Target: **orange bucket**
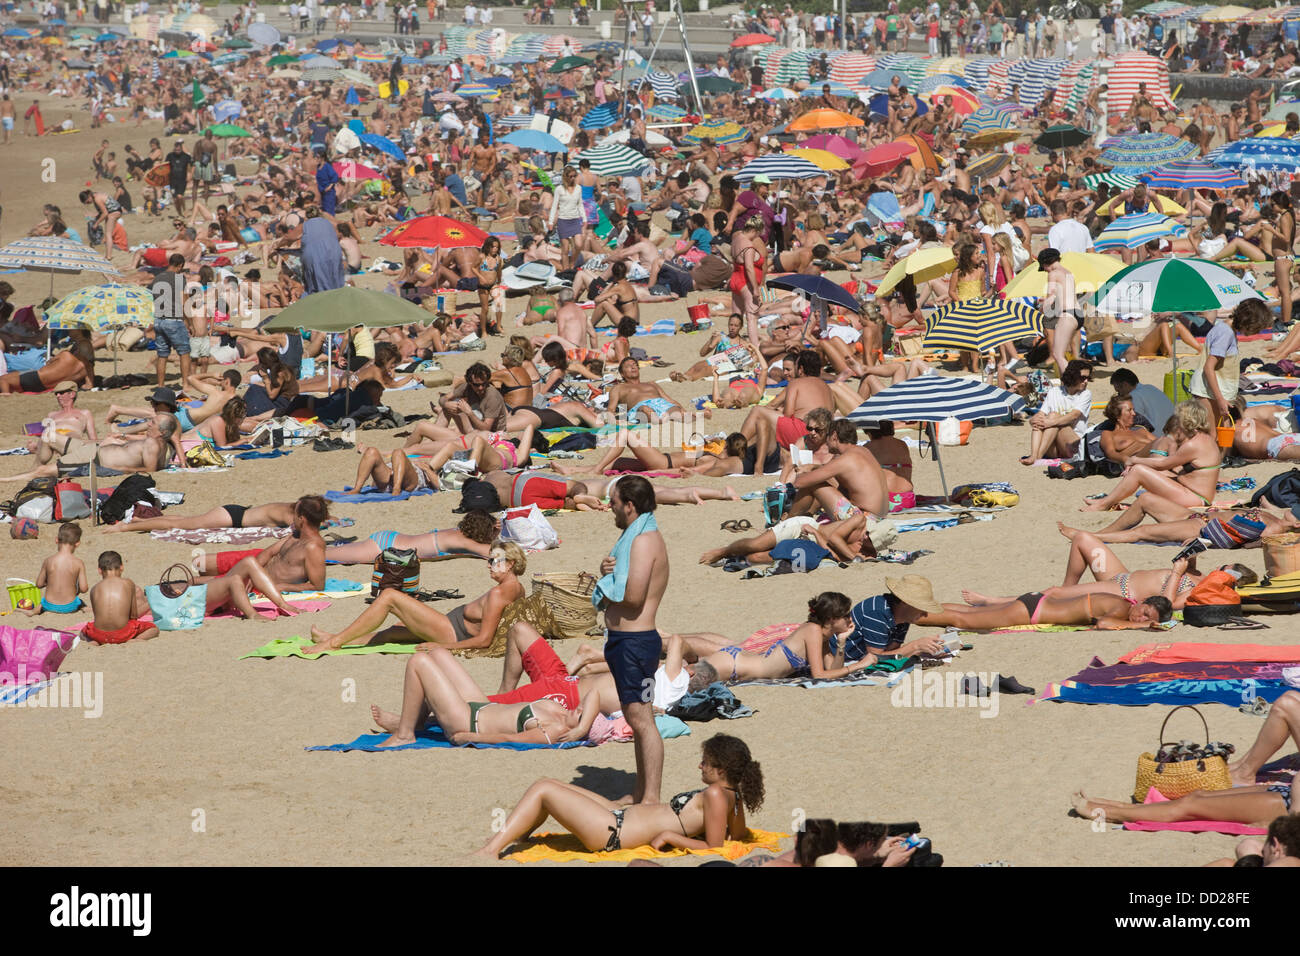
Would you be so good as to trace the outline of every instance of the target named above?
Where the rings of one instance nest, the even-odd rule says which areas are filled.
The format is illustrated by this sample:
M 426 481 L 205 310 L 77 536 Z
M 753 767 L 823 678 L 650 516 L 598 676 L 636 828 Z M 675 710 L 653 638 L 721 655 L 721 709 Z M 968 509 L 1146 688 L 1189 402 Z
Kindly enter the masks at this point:
M 709 317 L 709 305 L 702 303 L 688 307 L 687 312 L 690 320 L 697 323 Z
M 1227 449 L 1233 446 L 1235 435 L 1235 429 L 1232 421 L 1230 417 L 1224 416 L 1220 421 L 1216 428 L 1217 442 L 1220 448 Z M 1227 422 L 1226 426 L 1222 423 Z

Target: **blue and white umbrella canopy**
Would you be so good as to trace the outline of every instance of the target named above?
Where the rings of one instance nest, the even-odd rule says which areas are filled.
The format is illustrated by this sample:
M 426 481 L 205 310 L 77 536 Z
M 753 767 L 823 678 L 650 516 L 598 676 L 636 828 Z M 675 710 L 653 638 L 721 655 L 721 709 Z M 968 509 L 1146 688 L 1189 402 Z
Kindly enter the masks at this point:
M 521 149 L 551 153 L 567 152 L 567 147 L 558 139 L 552 135 L 543 131 L 528 129 L 517 129 L 502 137 L 501 142 L 512 145 Z
M 751 182 L 756 175 L 767 175 L 772 181 L 806 179 L 829 176 L 827 171 L 804 159 L 780 153 L 761 156 L 749 163 L 734 175 L 737 182 Z
M 1101 163 L 1111 167 L 1112 172 L 1136 175 L 1191 156 L 1197 152 L 1197 146 L 1190 141 L 1162 133 L 1142 133 L 1113 138 L 1105 146 L 1098 158 Z
M 213 118 L 219 122 L 226 122 L 231 119 L 241 116 L 243 112 L 243 105 L 240 101 L 232 99 L 227 99 L 219 102 L 212 107 Z
M 13 241 L 0 249 L 0 268 L 14 268 L 38 271 L 76 273 L 84 271 L 90 271 L 116 277 L 121 277 L 120 271 L 101 254 L 86 246 L 66 237 L 46 236 L 42 237 L 26 237 Z
M 824 87 L 830 86 L 830 95 L 854 99 L 859 99 L 859 91 L 840 82 L 830 81 L 813 84 L 806 88 L 800 95 L 804 98 L 814 98 L 822 96 Z
M 793 100 L 801 98 L 799 94 L 789 89 L 777 87 L 763 91 L 756 95 L 760 98 L 773 101 Z
M 522 113 L 520 114 L 512 114 L 493 120 L 495 126 L 499 126 L 509 128 L 518 128 L 530 126 L 535 115 L 541 114 Z
M 650 164 L 650 160 L 642 154 L 628 147 L 613 143 L 608 143 L 579 153 L 573 160 L 574 165 L 584 159 L 589 161 L 591 170 L 598 176 L 620 176 L 628 174 L 637 174 Z
M 970 136 L 991 130 L 1000 130 L 1016 128 L 1017 120 L 1015 112 L 1009 109 L 996 107 L 983 107 L 970 114 L 962 124 L 962 131 L 966 136 Z
M 618 121 L 618 106 L 612 102 L 598 105 L 586 113 L 578 124 L 580 129 L 589 130 L 606 128 L 615 125 Z
M 1211 163 L 1236 169 L 1251 169 L 1261 171 L 1300 171 L 1300 142 L 1278 137 L 1254 137 L 1226 144 L 1211 151 L 1206 157 Z
M 1193 159 L 1167 164 L 1143 174 L 1138 178 L 1152 188 L 1165 188 L 1174 189 L 1189 188 L 1228 189 L 1244 187 L 1246 183 L 1232 170 L 1198 159 Z
M 953 86 L 970 89 L 972 85 L 967 79 L 952 73 L 939 73 L 925 78 L 918 86 L 916 93 L 921 94 L 929 93 L 941 86 Z
M 677 99 L 679 95 L 677 79 L 674 75 L 663 71 L 652 70 L 642 75 L 631 79 L 628 84 L 631 89 L 639 89 L 648 82 L 657 99 Z
M 850 412 L 847 418 L 861 425 L 872 425 L 881 421 L 915 421 L 940 422 L 949 417 L 965 421 L 1002 417 L 1025 409 L 1025 401 L 1020 396 L 976 380 L 927 375 L 889 386 Z
M 1121 216 L 1112 221 L 1094 241 L 1094 250 L 1101 251 L 1117 248 L 1137 248 L 1152 240 L 1167 236 L 1181 237 L 1186 235 L 1187 227 L 1170 218 L 1157 213 L 1146 212 Z

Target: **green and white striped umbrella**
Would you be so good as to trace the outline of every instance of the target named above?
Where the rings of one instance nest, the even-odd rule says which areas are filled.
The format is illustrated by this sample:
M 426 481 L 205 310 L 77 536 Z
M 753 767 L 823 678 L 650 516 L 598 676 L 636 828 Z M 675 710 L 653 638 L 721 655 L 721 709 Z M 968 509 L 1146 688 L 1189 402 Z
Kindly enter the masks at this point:
M 1086 175 L 1083 180 L 1086 189 L 1096 189 L 1099 183 L 1103 183 L 1120 191 L 1130 189 L 1137 185 L 1139 181 L 1136 177 L 1112 172 L 1104 172 Z
M 599 176 L 620 176 L 630 173 L 637 173 L 650 164 L 650 160 L 644 155 L 626 146 L 614 143 L 605 143 L 577 155 L 573 160 L 574 165 L 584 159 L 589 160 L 592 171 Z
M 1040 311 L 1023 303 L 1009 300 L 974 298 L 939 307 L 927 320 L 923 348 L 946 347 L 986 352 L 1008 342 L 1029 336 L 1042 335 L 1043 316 Z
M 1245 299 L 1264 298 L 1236 274 L 1216 263 L 1198 258 L 1163 258 L 1137 263 L 1122 269 L 1100 286 L 1093 297 L 1097 310 L 1104 313 L 1149 315 L 1155 313 L 1231 309 Z

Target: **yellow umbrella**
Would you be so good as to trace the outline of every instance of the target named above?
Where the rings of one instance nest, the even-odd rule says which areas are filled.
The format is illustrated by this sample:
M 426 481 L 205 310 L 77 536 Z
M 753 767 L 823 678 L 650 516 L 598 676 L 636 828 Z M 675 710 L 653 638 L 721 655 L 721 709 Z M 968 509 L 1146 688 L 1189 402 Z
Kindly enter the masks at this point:
M 61 45 L 63 41 L 59 38 L 54 36 L 49 36 L 41 39 L 39 42 L 46 45 Z
M 801 148 L 797 149 L 787 150 L 787 155 L 805 159 L 823 170 L 834 171 L 849 169 L 851 165 L 840 157 L 826 150 L 811 148 Z
M 1109 278 L 1124 267 L 1122 260 L 1115 256 L 1096 253 L 1079 253 L 1067 252 L 1062 255 L 1062 265 L 1074 276 L 1077 293 L 1094 292 Z M 1046 276 L 1035 262 L 1031 262 L 1028 266 L 1014 277 L 1002 291 L 1007 298 L 1014 298 L 1030 296 L 1042 296 L 1046 290 Z
M 1176 216 L 1186 214 L 1187 210 L 1176 202 L 1164 196 L 1157 196 L 1153 194 L 1150 202 L 1147 211 L 1169 216 Z M 1120 197 L 1116 196 L 1110 199 L 1096 210 L 1098 215 L 1109 215 Z M 1160 203 L 1157 207 L 1156 199 Z
M 1286 129 L 1286 122 L 1280 122 L 1273 125 L 1263 128 L 1256 135 L 1260 137 L 1277 137 L 1282 136 Z
M 956 263 L 951 247 L 940 246 L 917 250 L 895 264 L 880 281 L 875 293 L 878 298 L 889 294 L 906 275 L 912 275 L 914 282 L 924 282 L 947 275 L 955 269 Z
M 967 145 L 977 147 L 994 146 L 1013 141 L 1027 134 L 1023 131 L 1014 129 L 989 129 L 978 133 L 970 137 L 967 141 Z
M 1251 9 L 1235 5 L 1228 5 L 1216 8 L 1203 14 L 1200 19 L 1207 22 L 1226 22 L 1238 20 L 1252 13 Z

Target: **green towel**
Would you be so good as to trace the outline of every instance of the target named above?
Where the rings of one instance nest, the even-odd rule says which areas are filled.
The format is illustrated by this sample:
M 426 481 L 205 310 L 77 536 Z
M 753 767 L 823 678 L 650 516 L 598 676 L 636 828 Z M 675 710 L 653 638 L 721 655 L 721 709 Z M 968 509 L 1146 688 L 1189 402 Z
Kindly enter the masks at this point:
M 405 654 L 413 654 L 418 645 L 414 643 L 400 644 L 394 643 L 348 646 L 336 650 L 306 654 L 301 649 L 312 643 L 308 638 L 295 636 L 288 639 L 275 639 L 263 646 L 238 658 L 239 660 L 251 658 L 275 658 L 296 657 L 313 660 L 326 655 Z
M 892 673 L 906 670 L 911 658 L 907 657 L 889 656 L 878 659 L 876 663 L 864 669 L 870 673 Z

